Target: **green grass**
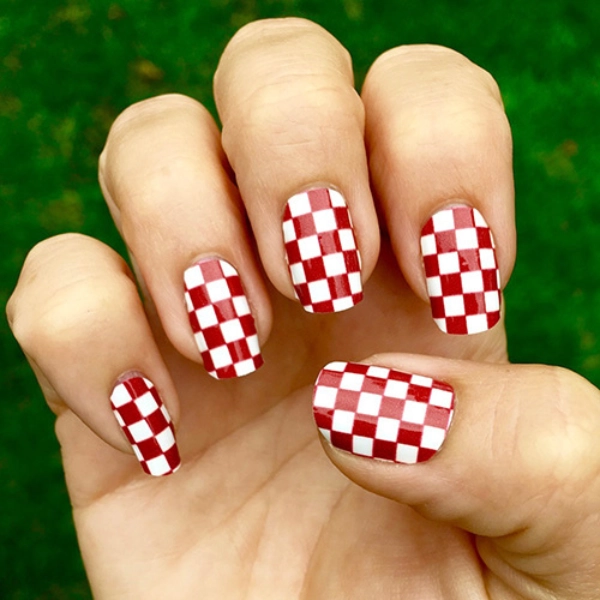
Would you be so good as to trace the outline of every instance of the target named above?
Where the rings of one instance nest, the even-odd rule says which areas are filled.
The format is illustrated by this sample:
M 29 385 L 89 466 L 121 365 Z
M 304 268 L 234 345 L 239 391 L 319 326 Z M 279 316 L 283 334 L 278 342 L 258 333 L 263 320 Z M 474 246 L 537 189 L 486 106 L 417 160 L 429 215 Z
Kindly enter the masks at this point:
M 567 366 L 600 385 L 600 141 L 596 115 L 600 104 L 600 4 L 596 0 L 444 1 L 293 0 L 123 1 L 109 5 L 98 0 L 46 1 L 37 3 L 3 0 L 0 5 L 0 242 L 0 305 L 7 300 L 29 247 L 52 234 L 74 230 L 93 235 L 122 251 L 96 183 L 96 161 L 111 122 L 130 103 L 155 94 L 177 91 L 196 97 L 214 111 L 210 82 L 221 51 L 238 26 L 256 18 L 291 15 L 310 17 L 325 26 L 348 47 L 354 58 L 358 83 L 379 52 L 402 43 L 431 42 L 454 47 L 493 73 L 501 86 L 514 133 L 519 247 L 518 264 L 506 293 L 511 357 L 517 362 L 541 362 Z M 51 418 L 21 353 L 2 320 L 0 327 L 3 397 L 0 416 L 0 598 L 8 600 L 49 600 L 90 598 L 78 553 Z

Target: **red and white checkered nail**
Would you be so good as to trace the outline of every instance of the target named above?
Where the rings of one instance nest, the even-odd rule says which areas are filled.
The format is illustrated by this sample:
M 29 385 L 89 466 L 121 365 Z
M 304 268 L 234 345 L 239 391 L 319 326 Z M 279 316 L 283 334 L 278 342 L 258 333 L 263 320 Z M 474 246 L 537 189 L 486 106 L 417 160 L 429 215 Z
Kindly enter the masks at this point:
M 354 363 L 332 362 L 320 372 L 314 388 L 313 401 L 313 411 L 316 424 L 323 436 L 335 447 L 357 455 L 408 464 L 420 463 L 428 460 L 439 451 L 445 439 L 453 417 L 455 397 L 453 389 L 447 384 L 422 376 L 409 374 L 382 367 Z
M 168 475 L 177 471 L 180 466 L 181 462 L 175 439 L 173 426 L 169 415 L 154 385 L 147 379 L 138 375 L 134 375 L 120 381 L 115 387 L 111 394 L 110 399 L 114 415 L 125 434 L 133 449 L 136 456 L 145 472 L 154 476 Z
M 433 319 L 442 331 L 451 334 L 473 334 L 489 330 L 500 320 L 501 286 L 493 236 L 489 227 L 479 211 L 468 206 L 462 205 L 446 208 L 436 213 L 425 225 L 421 234 L 421 246 L 428 293 L 430 299 Z
M 361 263 L 349 210 L 342 195 L 333 189 L 321 188 L 294 195 L 286 204 L 283 220 L 283 234 L 288 267 L 296 295 L 306 312 L 325 313 L 342 311 L 352 307 L 362 300 Z
M 252 373 L 263 364 L 255 323 L 238 273 L 232 265 L 222 259 L 213 257 L 201 260 L 184 272 L 185 290 L 185 298 L 190 324 L 205 367 L 209 374 L 218 379 L 238 377 Z

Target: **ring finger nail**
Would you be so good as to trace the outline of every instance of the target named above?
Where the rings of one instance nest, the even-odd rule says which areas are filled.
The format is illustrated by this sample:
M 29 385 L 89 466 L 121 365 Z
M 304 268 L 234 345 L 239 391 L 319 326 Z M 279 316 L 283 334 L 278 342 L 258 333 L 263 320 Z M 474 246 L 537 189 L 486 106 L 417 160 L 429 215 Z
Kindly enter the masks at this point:
M 479 211 L 466 205 L 460 205 L 443 209 L 433 215 L 423 228 L 421 235 L 421 246 L 428 293 L 430 299 L 433 319 L 441 330 L 450 334 L 472 334 L 486 331 L 499 322 L 501 300 L 500 279 L 494 243 L 490 228 Z
M 315 422 L 321 433 L 334 447 L 362 456 L 409 464 L 424 462 L 437 453 L 445 440 L 453 415 L 455 398 L 453 389 L 447 384 L 422 376 L 409 374 L 387 368 L 356 363 L 335 362 L 329 364 L 320 372 L 314 388 L 313 407 Z
M 284 213 L 283 232 L 287 262 L 297 298 L 307 312 L 324 313 L 343 311 L 352 307 L 362 300 L 361 263 L 349 210 L 342 195 L 333 189 L 318 188 L 292 196 L 287 202 Z
M 210 375 L 218 379 L 243 376 L 257 370 L 263 363 L 254 319 L 238 273 L 232 265 L 222 259 L 213 257 L 201 260 L 184 272 L 185 290 L 185 297 L 191 326 L 206 369 Z
M 167 475 L 177 471 L 181 463 L 170 416 L 165 407 L 154 385 L 147 379 L 138 375 L 132 375 L 122 380 L 116 385 L 111 394 L 110 399 L 114 414 L 132 447 L 136 456 L 145 472 L 151 475 L 158 476 Z

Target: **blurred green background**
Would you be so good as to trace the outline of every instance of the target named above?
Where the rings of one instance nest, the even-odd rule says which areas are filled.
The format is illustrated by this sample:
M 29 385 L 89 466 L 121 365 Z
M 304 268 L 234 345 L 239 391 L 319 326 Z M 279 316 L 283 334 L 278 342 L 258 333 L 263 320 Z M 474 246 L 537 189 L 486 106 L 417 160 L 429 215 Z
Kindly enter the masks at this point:
M 5 305 L 29 247 L 50 235 L 73 230 L 93 235 L 122 251 L 96 183 L 96 162 L 111 122 L 130 103 L 160 93 L 177 91 L 196 97 L 214 111 L 211 90 L 212 75 L 225 43 L 241 25 L 257 18 L 292 15 L 309 17 L 329 29 L 352 52 L 359 86 L 371 62 L 385 49 L 404 43 L 429 42 L 451 46 L 490 71 L 501 86 L 514 133 L 519 253 L 516 270 L 506 292 L 511 356 L 516 362 L 541 362 L 567 366 L 600 385 L 600 149 L 598 119 L 600 103 L 600 3 L 595 0 L 450 1 L 282 0 L 119 1 L 112 4 L 98 0 L 46 0 L 32 4 L 17 0 L 0 0 L 0 304 Z M 0 323 L 3 398 L 0 403 L 0 599 L 7 600 L 90 598 L 76 545 L 51 416 L 3 319 Z

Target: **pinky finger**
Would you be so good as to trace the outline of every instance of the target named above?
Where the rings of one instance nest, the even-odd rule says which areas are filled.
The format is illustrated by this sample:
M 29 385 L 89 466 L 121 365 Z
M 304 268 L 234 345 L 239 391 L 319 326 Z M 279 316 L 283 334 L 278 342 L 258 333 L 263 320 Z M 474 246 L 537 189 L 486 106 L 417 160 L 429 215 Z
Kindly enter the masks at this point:
M 12 330 L 33 368 L 49 406 L 59 416 L 70 411 L 108 445 L 126 454 L 112 454 L 126 471 L 134 461 L 132 452 L 146 473 L 157 476 L 173 473 L 181 466 L 172 419 L 178 417 L 178 402 L 173 384 L 154 339 L 141 302 L 127 265 L 115 252 L 98 241 L 79 235 L 63 235 L 43 242 L 34 248 L 27 258 L 16 288 L 7 306 L 7 313 Z M 72 460 L 77 444 L 63 443 L 64 462 L 76 465 L 77 469 L 86 469 L 85 461 Z M 94 468 L 109 471 L 117 466 L 96 458 Z M 99 454 L 105 455 L 97 444 L 92 444 Z M 66 419 L 74 433 L 73 420 Z M 78 479 L 86 473 L 74 473 Z M 68 436 L 64 427 L 58 430 Z

